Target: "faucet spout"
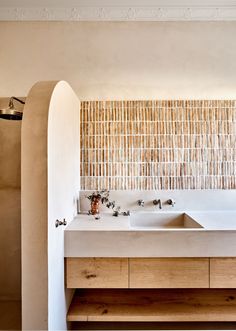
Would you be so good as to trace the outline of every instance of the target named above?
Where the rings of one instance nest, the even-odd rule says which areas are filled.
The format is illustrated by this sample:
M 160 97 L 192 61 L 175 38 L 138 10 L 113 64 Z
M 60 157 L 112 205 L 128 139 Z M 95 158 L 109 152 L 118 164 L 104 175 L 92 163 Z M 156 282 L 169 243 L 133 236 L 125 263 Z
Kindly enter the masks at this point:
M 140 206 L 144 207 L 144 200 L 141 199 L 137 201 L 137 204 Z
M 167 202 L 167 204 L 171 205 L 173 208 L 175 204 L 175 201 L 171 199 L 168 199 Z
M 154 202 L 152 203 L 156 206 L 157 205 L 159 205 L 159 209 L 162 209 L 162 204 L 161 199 L 157 199 L 159 200 L 156 199 L 152 201 Z

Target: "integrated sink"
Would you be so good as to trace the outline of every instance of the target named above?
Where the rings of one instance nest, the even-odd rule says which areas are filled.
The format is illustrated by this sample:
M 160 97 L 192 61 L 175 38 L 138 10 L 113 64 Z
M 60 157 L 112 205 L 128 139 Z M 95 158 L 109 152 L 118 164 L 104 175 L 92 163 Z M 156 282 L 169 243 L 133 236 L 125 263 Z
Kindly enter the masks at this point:
M 144 230 L 159 230 L 164 229 L 162 230 L 183 229 L 203 229 L 203 226 L 188 215 L 183 212 L 135 212 L 130 214 L 130 227 L 135 229 Z

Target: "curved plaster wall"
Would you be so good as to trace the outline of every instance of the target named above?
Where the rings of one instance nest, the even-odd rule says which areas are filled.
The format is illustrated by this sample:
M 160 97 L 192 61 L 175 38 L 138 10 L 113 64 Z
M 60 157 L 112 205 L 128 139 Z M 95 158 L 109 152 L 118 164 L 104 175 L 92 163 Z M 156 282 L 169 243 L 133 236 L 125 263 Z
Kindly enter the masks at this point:
M 55 220 L 65 218 L 70 221 L 76 213 L 76 203 L 79 186 L 79 111 L 80 103 L 74 92 L 66 82 L 62 81 L 40 82 L 34 85 L 28 94 L 25 106 L 22 127 L 22 247 L 22 328 L 26 330 L 61 330 L 66 329 L 66 312 L 70 297 L 70 293 L 66 293 L 64 286 L 64 248 L 63 235 L 64 227 L 55 228 Z

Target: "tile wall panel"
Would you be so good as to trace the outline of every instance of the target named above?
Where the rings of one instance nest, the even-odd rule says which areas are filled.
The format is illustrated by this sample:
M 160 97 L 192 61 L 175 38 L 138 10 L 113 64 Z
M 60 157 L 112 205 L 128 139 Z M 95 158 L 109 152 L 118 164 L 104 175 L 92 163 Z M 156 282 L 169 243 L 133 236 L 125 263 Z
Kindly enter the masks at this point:
M 119 190 L 198 189 L 236 189 L 236 100 L 194 100 L 188 101 L 182 100 L 159 101 L 85 101 L 81 103 L 81 190 L 88 190 L 102 189 Z

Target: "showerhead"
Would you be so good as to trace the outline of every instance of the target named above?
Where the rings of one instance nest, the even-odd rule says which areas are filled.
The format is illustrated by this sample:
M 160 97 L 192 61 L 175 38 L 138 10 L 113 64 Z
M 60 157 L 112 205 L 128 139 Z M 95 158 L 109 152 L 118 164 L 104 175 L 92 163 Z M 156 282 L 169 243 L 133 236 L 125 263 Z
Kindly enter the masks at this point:
M 22 120 L 23 112 L 17 109 L 15 109 L 14 105 L 13 100 L 15 100 L 21 103 L 21 104 L 25 104 L 25 102 L 15 97 L 11 97 L 9 101 L 9 103 L 8 108 L 2 109 L 0 109 L 0 118 L 8 120 Z

